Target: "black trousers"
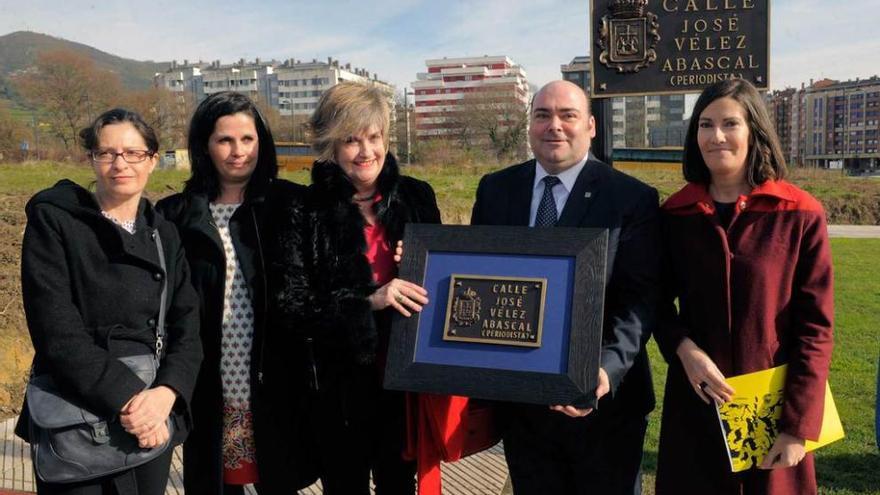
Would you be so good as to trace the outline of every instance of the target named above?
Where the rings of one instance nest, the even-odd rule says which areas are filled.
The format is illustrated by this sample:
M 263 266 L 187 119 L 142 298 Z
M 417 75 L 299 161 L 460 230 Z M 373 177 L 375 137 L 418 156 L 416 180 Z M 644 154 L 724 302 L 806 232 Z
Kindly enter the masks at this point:
M 38 495 L 163 495 L 166 490 L 173 450 L 170 446 L 167 451 L 155 459 L 145 464 L 120 474 L 79 483 L 45 483 L 38 479 L 36 481 Z
M 500 406 L 505 454 L 515 495 L 536 495 L 555 494 L 578 495 L 639 495 L 641 491 L 641 465 L 644 437 L 648 420 L 644 415 L 604 414 L 600 409 L 583 418 L 570 418 L 545 406 L 518 404 Z
M 405 444 L 405 393 L 382 390 L 373 376 L 376 372 L 370 367 L 370 373 L 345 385 L 346 393 L 340 396 L 338 390 L 324 390 L 310 408 L 310 414 L 313 436 L 310 443 L 320 459 L 319 474 L 325 495 L 369 495 L 370 478 L 371 472 L 376 495 L 411 495 L 415 493 L 416 462 L 403 460 L 401 454 Z

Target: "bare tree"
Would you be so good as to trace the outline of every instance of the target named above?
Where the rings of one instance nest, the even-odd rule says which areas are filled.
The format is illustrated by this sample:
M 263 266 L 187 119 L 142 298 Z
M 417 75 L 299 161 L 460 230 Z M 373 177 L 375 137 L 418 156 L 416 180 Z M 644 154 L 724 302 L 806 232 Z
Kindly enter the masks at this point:
M 166 89 L 154 87 L 146 90 L 134 92 L 129 95 L 127 106 L 141 115 L 145 120 L 159 135 L 161 149 L 185 148 L 188 123 L 193 110 L 194 103 L 192 97 L 187 93 L 176 93 Z
M 6 161 L 18 156 L 18 152 L 21 142 L 25 140 L 27 133 L 26 127 L 22 122 L 15 118 L 4 104 L 0 101 L 0 161 Z
M 35 66 L 14 78 L 14 84 L 25 99 L 31 106 L 42 111 L 51 127 L 51 132 L 61 140 L 67 153 L 76 147 L 79 130 L 113 104 L 118 104 L 122 93 L 120 79 L 118 74 L 98 69 L 90 58 L 71 51 L 62 50 L 46 52 L 39 55 Z
M 277 111 L 278 115 L 277 123 L 272 129 L 273 135 L 276 141 L 307 142 L 308 138 L 307 124 L 309 119 L 309 115 L 293 113 L 292 115 L 282 115 Z
M 490 152 L 499 160 L 506 160 L 524 158 L 527 152 L 527 138 L 526 134 L 528 119 L 527 107 L 507 92 L 480 90 L 466 93 L 463 98 L 445 118 L 448 125 L 455 130 L 454 135 L 462 147 L 469 150 L 480 148 Z

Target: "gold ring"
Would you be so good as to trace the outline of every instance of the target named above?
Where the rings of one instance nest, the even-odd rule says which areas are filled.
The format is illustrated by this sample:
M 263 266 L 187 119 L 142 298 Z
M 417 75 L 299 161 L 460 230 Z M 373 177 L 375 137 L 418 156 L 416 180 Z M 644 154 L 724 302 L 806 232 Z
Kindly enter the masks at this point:
M 405 296 L 404 296 L 401 294 L 397 294 L 396 296 L 395 294 L 395 299 L 397 302 L 402 304 L 404 302 Z

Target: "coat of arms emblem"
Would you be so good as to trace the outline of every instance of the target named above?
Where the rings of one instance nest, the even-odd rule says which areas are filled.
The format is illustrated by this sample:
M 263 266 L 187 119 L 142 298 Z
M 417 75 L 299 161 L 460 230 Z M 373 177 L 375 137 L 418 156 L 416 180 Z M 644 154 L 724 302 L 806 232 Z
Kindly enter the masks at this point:
M 469 327 L 480 319 L 481 300 L 476 291 L 469 287 L 460 294 L 456 295 L 452 307 L 453 311 L 452 318 L 458 326 Z
M 656 15 L 646 11 L 648 0 L 613 0 L 608 7 L 608 13 L 602 17 L 602 22 L 597 43 L 602 50 L 599 56 L 599 61 L 610 68 L 616 69 L 618 73 L 631 72 L 638 72 L 641 68 L 646 67 L 656 60 L 657 55 L 654 49 L 660 39 L 659 26 Z

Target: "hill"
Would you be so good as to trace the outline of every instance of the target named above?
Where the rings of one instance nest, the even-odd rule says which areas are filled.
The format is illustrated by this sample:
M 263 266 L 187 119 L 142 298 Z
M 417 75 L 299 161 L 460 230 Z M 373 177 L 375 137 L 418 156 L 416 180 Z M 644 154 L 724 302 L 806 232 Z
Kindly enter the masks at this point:
M 129 89 L 144 89 L 150 86 L 154 73 L 166 70 L 170 64 L 166 62 L 140 61 L 123 58 L 107 53 L 86 45 L 47 35 L 28 31 L 19 31 L 0 36 L 0 98 L 15 96 L 8 92 L 5 80 L 9 75 L 34 65 L 39 54 L 47 51 L 70 50 L 86 56 L 94 61 L 97 67 L 114 72 L 119 74 L 123 85 Z

